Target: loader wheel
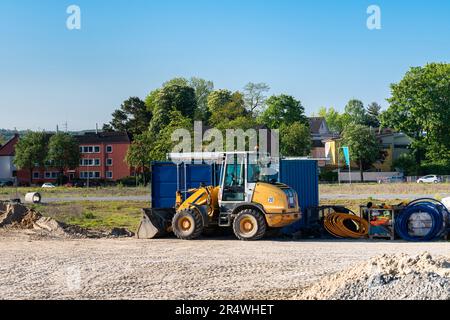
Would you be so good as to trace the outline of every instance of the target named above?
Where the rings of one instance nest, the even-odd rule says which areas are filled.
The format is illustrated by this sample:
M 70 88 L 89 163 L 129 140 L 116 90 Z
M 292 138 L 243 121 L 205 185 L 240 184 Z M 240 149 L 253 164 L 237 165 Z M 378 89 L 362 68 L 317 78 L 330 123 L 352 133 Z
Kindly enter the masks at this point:
M 245 209 L 238 213 L 238 214 L 234 220 L 233 225 L 233 230 L 237 238 L 241 240 L 248 240 L 246 241 L 254 240 L 258 240 L 264 237 L 267 228 L 265 219 L 262 213 L 256 210 L 252 209 Z
M 186 240 L 192 240 L 198 238 L 202 234 L 203 228 L 203 220 L 201 214 L 197 210 L 193 209 L 187 209 L 179 212 L 175 215 L 172 221 L 172 228 L 174 233 L 179 239 Z

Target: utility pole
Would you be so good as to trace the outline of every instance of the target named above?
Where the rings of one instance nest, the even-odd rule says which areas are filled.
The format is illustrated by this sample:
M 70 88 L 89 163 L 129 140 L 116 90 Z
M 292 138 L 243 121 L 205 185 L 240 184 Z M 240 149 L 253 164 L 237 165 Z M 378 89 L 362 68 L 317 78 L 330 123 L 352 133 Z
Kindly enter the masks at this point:
M 338 144 L 337 153 L 338 169 L 338 184 L 341 185 L 340 172 L 340 141 Z
M 352 184 L 351 169 L 351 162 L 350 149 L 348 149 L 349 155 L 349 177 L 350 185 Z

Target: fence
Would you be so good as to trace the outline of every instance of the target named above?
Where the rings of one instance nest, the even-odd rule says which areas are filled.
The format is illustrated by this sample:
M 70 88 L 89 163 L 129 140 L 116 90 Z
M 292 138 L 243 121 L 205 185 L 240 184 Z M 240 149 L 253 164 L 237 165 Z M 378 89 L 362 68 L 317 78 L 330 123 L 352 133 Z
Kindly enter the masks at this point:
M 399 182 L 403 182 L 403 174 L 396 172 L 364 172 L 363 174 L 364 178 L 364 182 L 377 182 L 382 181 L 386 179 L 394 179 Z M 361 182 L 361 176 L 360 172 L 351 171 L 351 173 L 347 172 L 341 171 L 339 175 L 341 182 L 350 182 L 350 176 L 352 182 Z

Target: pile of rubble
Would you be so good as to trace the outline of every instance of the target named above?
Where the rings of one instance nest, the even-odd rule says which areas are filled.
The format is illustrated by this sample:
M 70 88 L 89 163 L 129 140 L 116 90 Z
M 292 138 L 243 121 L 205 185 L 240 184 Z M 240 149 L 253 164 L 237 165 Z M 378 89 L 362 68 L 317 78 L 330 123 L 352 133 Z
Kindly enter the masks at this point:
M 297 298 L 311 300 L 429 300 L 450 300 L 450 257 L 432 257 L 428 252 L 412 257 L 405 254 L 384 255 L 374 258 L 367 262 L 326 277 L 302 292 Z
M 132 237 L 134 234 L 125 229 L 120 228 L 116 228 L 109 232 L 105 232 L 87 229 L 76 226 L 63 223 L 49 217 L 45 217 L 35 210 L 27 207 L 19 203 L 13 203 L 4 201 L 0 201 L 0 228 L 19 230 L 27 230 L 31 233 L 37 236 L 43 236 L 59 238 L 94 238 L 117 237 Z

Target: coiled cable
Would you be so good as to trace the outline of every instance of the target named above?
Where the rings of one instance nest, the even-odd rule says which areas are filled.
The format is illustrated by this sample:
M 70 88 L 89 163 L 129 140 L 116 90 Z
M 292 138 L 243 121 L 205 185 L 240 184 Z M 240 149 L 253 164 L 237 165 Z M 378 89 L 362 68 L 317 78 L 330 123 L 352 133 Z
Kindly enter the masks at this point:
M 395 229 L 398 235 L 404 240 L 412 242 L 431 241 L 440 237 L 446 232 L 445 225 L 449 216 L 449 212 L 443 204 L 437 200 L 429 198 L 422 198 L 414 201 L 409 204 L 395 217 Z M 428 232 L 422 236 L 410 234 L 412 233 L 410 220 L 413 215 L 420 213 L 427 213 L 431 219 L 431 225 Z
M 369 229 L 369 224 L 366 220 L 361 218 L 348 209 L 341 207 L 331 207 L 336 212 L 331 212 L 324 216 L 324 228 L 332 235 L 338 238 L 351 238 L 356 239 L 361 238 L 367 236 Z

